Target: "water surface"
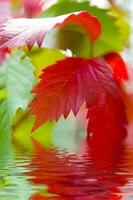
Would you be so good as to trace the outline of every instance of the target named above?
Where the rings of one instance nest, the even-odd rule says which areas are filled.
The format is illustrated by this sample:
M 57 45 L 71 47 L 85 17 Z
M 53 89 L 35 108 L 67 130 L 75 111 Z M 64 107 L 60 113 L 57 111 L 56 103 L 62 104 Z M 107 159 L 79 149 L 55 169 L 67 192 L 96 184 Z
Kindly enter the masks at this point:
M 126 200 L 133 199 L 133 146 L 130 139 L 130 143 L 125 140 L 123 144 L 119 144 L 111 149 L 106 147 L 94 148 L 84 142 L 80 143 L 78 140 L 78 145 L 70 148 L 58 146 L 56 145 L 49 148 L 45 147 L 40 143 L 35 140 L 32 140 L 33 148 L 30 150 L 19 144 L 14 141 L 9 141 L 4 144 L 1 140 L 0 157 L 0 200 L 48 200 L 93 200 L 97 199 L 100 200 Z

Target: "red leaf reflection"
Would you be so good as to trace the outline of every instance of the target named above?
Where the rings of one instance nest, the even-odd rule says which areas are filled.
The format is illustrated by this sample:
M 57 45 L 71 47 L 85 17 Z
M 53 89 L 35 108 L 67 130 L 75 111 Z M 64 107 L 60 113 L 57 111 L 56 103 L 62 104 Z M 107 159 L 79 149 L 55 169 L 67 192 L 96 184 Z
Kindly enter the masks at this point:
M 100 154 L 97 149 L 92 146 L 90 150 L 88 146 L 83 152 L 83 149 L 76 154 L 72 154 L 62 153 L 58 150 L 54 149 L 47 149 L 43 147 L 38 143 L 34 141 L 34 145 L 35 149 L 34 155 L 30 165 L 26 167 L 34 169 L 26 174 L 31 177 L 27 180 L 33 184 L 48 186 L 47 193 L 44 189 L 44 193 L 39 191 L 30 198 L 30 200 L 48 200 L 46 199 L 55 200 L 94 200 L 96 199 L 101 200 L 105 199 L 110 200 L 116 200 L 121 199 L 121 192 L 119 188 L 127 183 L 126 177 L 120 174 L 115 173 L 118 169 L 121 158 L 124 148 L 120 144 L 113 150 L 112 154 L 105 152 L 100 151 Z M 48 196 L 48 194 L 55 194 L 55 196 Z

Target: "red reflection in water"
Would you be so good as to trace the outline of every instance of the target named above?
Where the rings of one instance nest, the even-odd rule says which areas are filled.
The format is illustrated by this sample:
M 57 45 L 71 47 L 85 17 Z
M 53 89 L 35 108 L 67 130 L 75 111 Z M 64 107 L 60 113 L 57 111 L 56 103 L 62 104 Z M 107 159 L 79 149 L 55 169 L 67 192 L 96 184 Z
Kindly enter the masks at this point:
M 110 200 L 121 200 L 121 192 L 119 188 L 123 186 L 127 183 L 128 175 L 117 174 L 116 171 L 121 172 L 119 166 L 121 163 L 121 158 L 124 152 L 124 148 L 120 143 L 117 147 L 107 151 L 103 148 L 102 150 L 98 151 L 91 143 L 89 149 L 88 145 L 84 151 L 77 152 L 77 155 L 73 154 L 70 155 L 64 152 L 64 154 L 57 150 L 51 149 L 47 149 L 42 146 L 38 143 L 34 141 L 34 155 L 30 165 L 26 166 L 32 168 L 32 171 L 26 174 L 31 177 L 27 180 L 30 182 L 37 185 L 43 184 L 48 186 L 47 192 L 51 194 L 55 194 L 59 196 L 47 196 L 45 192 L 42 194 L 42 191 L 35 194 L 29 200 L 48 200 L 46 199 L 55 200 L 96 200 L 94 199 L 103 200 L 105 199 Z

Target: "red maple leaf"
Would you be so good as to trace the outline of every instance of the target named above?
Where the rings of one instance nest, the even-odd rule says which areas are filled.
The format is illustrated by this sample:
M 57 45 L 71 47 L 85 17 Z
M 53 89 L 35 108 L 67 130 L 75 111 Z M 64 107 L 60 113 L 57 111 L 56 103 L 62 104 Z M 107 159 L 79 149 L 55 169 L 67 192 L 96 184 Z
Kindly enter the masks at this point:
M 123 59 L 120 55 L 120 54 L 116 52 L 111 52 L 113 53 L 109 53 L 104 56 L 105 61 L 107 62 L 113 71 L 115 79 L 120 83 L 123 80 L 128 80 L 128 76 L 127 67 Z
M 101 27 L 100 23 L 96 17 L 92 16 L 87 12 L 75 12 L 77 13 L 72 13 L 56 17 L 32 19 L 21 18 L 8 20 L 0 27 L 0 47 L 2 48 L 7 47 L 11 48 L 16 47 L 23 47 L 21 46 L 28 45 L 31 49 L 35 42 L 40 46 L 41 46 L 44 38 L 47 32 L 54 28 L 56 28 L 64 26 L 70 24 L 75 24 L 79 26 L 85 30 L 88 36 L 93 42 L 100 36 L 101 32 Z
M 43 5 L 43 1 L 41 0 L 31 0 L 29 1 L 25 0 L 21 0 L 22 2 L 22 6 L 23 6 L 26 13 L 28 17 L 33 17 L 39 14 L 42 10 Z
M 33 17 L 38 15 L 41 11 L 45 10 L 49 7 L 56 3 L 56 0 L 31 0 L 29 1 L 25 0 L 21 0 L 21 3 L 24 8 L 25 13 L 27 17 Z
M 72 58 L 67 58 L 54 64 L 45 69 L 40 77 L 41 81 L 33 90 L 36 95 L 30 105 L 32 112 L 36 117 L 36 121 L 33 130 L 37 128 L 47 121 L 56 120 L 56 122 L 63 113 L 65 119 L 71 111 L 76 115 L 84 101 L 86 102 L 86 106 L 88 110 L 89 114 L 88 115 L 90 119 L 90 127 L 88 131 L 92 130 L 92 126 L 97 122 L 97 127 L 102 126 L 107 128 L 106 131 L 114 122 L 114 126 L 123 127 L 126 122 L 124 108 L 119 88 L 113 78 L 112 72 L 106 63 L 101 59 L 94 59 Z M 101 124 L 97 121 L 101 118 L 103 120 L 100 120 Z

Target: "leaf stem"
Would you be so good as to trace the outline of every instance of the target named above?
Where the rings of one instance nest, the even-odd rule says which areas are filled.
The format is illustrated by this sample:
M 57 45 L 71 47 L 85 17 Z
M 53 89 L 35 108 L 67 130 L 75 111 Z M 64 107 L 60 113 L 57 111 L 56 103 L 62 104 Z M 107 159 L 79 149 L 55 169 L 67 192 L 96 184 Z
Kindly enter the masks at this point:
M 12 129 L 15 130 L 19 125 L 23 123 L 25 119 L 29 116 L 30 112 L 30 110 L 27 110 L 17 121 L 13 124 Z
M 90 58 L 93 58 L 93 42 L 90 42 Z

